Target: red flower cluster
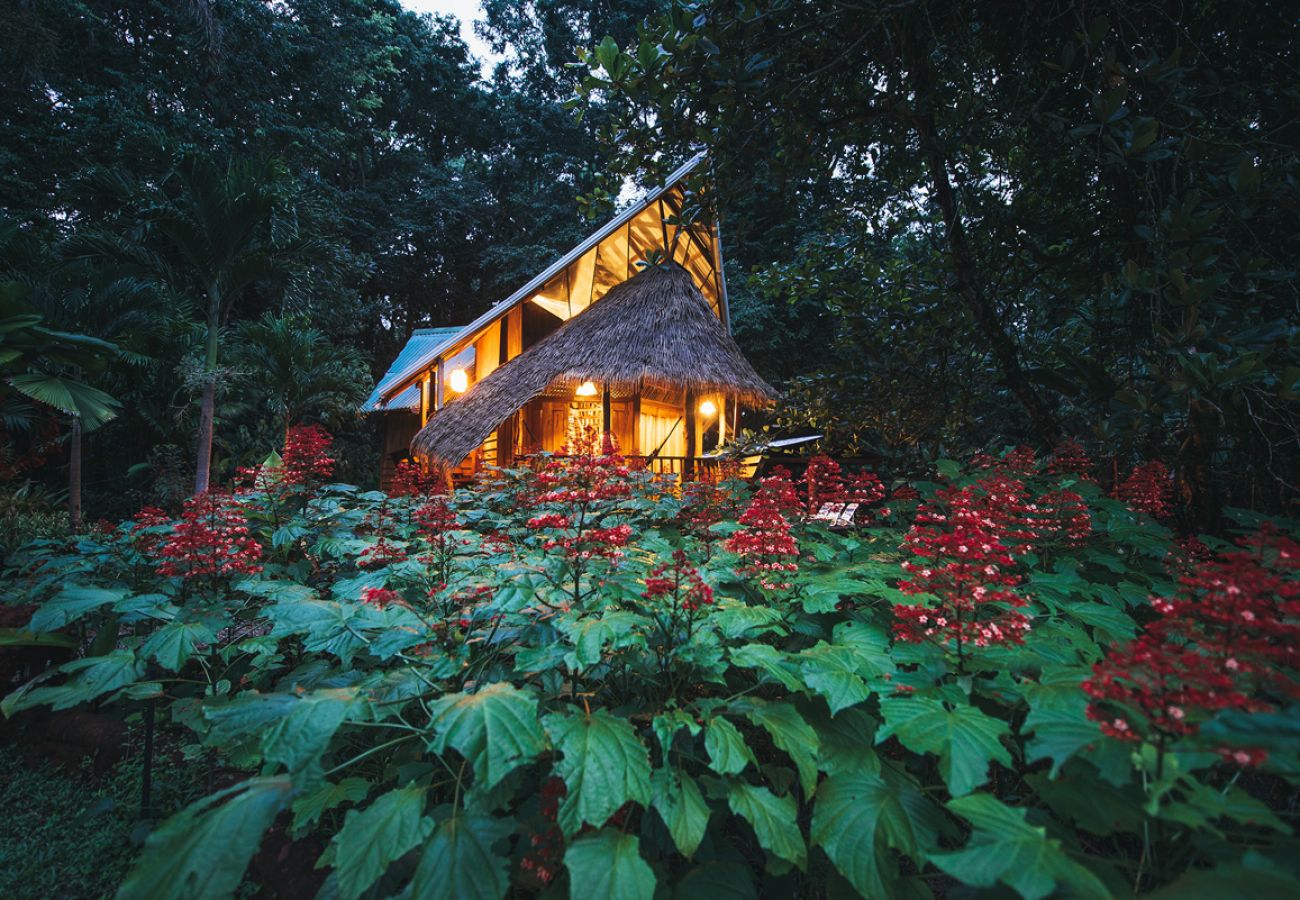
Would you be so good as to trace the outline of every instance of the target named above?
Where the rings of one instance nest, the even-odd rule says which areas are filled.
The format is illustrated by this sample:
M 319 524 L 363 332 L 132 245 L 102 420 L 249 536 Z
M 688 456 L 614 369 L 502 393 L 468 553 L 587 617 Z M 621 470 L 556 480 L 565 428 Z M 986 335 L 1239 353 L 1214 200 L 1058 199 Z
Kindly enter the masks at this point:
M 170 519 L 162 509 L 151 506 L 145 506 L 140 509 L 135 516 L 129 533 L 131 542 L 139 552 L 148 556 L 157 556 L 163 544 L 168 540 L 167 535 L 154 530 L 170 524 Z
M 1300 699 L 1300 684 L 1295 675 L 1300 666 L 1300 581 L 1295 577 L 1300 544 L 1266 529 L 1243 543 L 1246 548 L 1201 561 L 1182 577 L 1173 599 L 1153 598 L 1152 603 L 1160 617 L 1138 639 L 1109 653 L 1082 687 L 1093 700 L 1087 713 L 1110 736 L 1128 740 L 1151 739 L 1161 743 L 1196 734 L 1202 720 L 1215 711 L 1231 708 L 1255 711 L 1275 708 L 1269 697 Z M 1225 758 L 1246 765 L 1258 764 L 1264 757 L 1260 750 L 1224 750 Z
M 357 567 L 362 568 L 376 568 L 393 563 L 403 561 L 408 558 L 406 551 L 388 540 L 386 536 L 380 535 L 379 539 L 373 544 L 365 548 L 357 559 Z
M 1034 449 L 1022 445 L 999 458 L 986 453 L 976 453 L 971 460 L 971 466 L 976 469 L 1022 475 L 1030 474 L 1036 471 L 1038 467 L 1038 462 Z
M 539 814 L 542 820 L 542 827 L 534 831 L 529 840 L 529 848 L 520 861 L 520 866 L 526 876 L 530 876 L 542 887 L 547 885 L 558 875 L 564 848 L 563 834 L 557 823 L 559 804 L 567 792 L 567 787 L 561 778 L 552 776 L 542 786 L 539 796 Z
M 368 587 L 362 590 L 361 599 L 363 603 L 382 609 L 393 604 L 403 604 L 404 602 L 397 591 L 385 588 Z
M 1126 479 L 1116 487 L 1116 496 L 1125 502 L 1131 510 L 1148 514 L 1158 519 L 1168 517 L 1172 512 L 1174 494 L 1171 473 L 1164 463 L 1158 460 L 1153 460 L 1135 468 Z
M 1084 543 L 1092 533 L 1092 524 L 1090 512 L 1082 496 L 1072 491 L 1062 489 L 1048 492 L 1042 495 L 1029 507 L 1032 526 L 1040 544 L 1048 546 L 1078 547 Z
M 1068 438 L 1058 443 L 1053 452 L 1053 457 L 1048 469 L 1051 474 L 1058 475 L 1074 475 L 1085 481 L 1092 481 L 1091 475 L 1094 465 L 1081 443 L 1074 438 Z
M 176 526 L 170 538 L 158 551 L 162 560 L 157 569 L 162 576 L 187 578 L 214 575 L 254 574 L 261 570 L 262 548 L 250 534 L 243 512 L 228 496 L 208 490 L 186 501 L 181 521 Z
M 928 595 L 929 601 L 919 606 L 894 606 L 896 638 L 906 642 L 934 640 L 944 645 L 953 643 L 960 659 L 967 646 L 983 647 L 1006 643 L 1021 643 L 1031 621 L 1021 610 L 1028 602 L 1014 590 L 1022 580 L 1011 570 L 1015 563 L 1006 547 L 1000 540 L 995 526 L 980 508 L 988 501 L 969 488 L 947 493 L 948 511 L 923 506 L 902 547 L 921 561 L 905 561 L 902 567 L 911 579 L 899 582 L 899 589 L 910 595 Z
M 289 429 L 282 456 L 283 468 L 283 480 L 286 484 L 303 485 L 325 480 L 332 475 L 335 461 L 329 454 L 333 439 L 329 432 L 317 424 L 302 426 L 295 426 Z
M 405 496 L 424 496 L 441 493 L 445 490 L 445 482 L 438 473 L 431 471 L 426 472 L 420 464 L 411 460 L 401 460 L 397 464 L 393 478 L 388 492 L 390 496 L 398 497 Z
M 804 481 L 807 500 L 807 509 L 810 514 L 816 514 L 825 503 L 844 503 L 846 494 L 844 480 L 841 468 L 835 460 L 825 455 L 816 455 L 810 459 L 804 475 Z
M 648 602 L 665 600 L 675 609 L 692 612 L 713 602 L 713 589 L 704 582 L 696 568 L 690 564 L 685 551 L 678 549 L 673 553 L 671 562 L 661 564 L 653 569 L 644 581 L 645 589 L 642 595 Z
M 798 546 L 790 531 L 790 524 L 783 513 L 793 499 L 795 509 L 799 508 L 798 499 L 788 478 L 778 475 L 765 479 L 738 521 L 744 528 L 731 536 L 726 543 L 726 549 L 743 557 L 742 573 L 757 580 L 761 588 L 776 591 L 788 590 L 792 583 L 785 579 L 790 574 L 798 571 Z

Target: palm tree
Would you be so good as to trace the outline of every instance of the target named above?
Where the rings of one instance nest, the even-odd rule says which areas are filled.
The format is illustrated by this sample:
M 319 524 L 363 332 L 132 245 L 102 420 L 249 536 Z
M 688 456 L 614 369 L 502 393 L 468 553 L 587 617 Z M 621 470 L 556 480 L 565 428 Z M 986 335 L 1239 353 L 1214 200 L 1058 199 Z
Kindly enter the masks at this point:
M 324 333 L 312 327 L 304 316 L 266 314 L 261 319 L 239 323 L 231 354 L 238 379 L 246 381 L 251 395 L 262 400 L 269 411 L 280 419 L 286 438 L 290 427 L 309 413 L 328 417 L 354 411 L 368 390 L 370 375 L 368 368 L 354 349 L 333 344 Z
M 82 255 L 107 257 L 135 274 L 158 281 L 180 295 L 190 297 L 203 316 L 203 352 L 200 413 L 195 470 L 195 493 L 200 493 L 209 487 L 217 389 L 220 331 L 237 301 L 256 283 L 283 280 L 293 275 L 301 264 L 322 254 L 323 244 L 297 235 L 287 209 L 287 177 L 282 165 L 270 160 L 237 160 L 220 164 L 209 157 L 190 157 L 183 160 L 173 177 L 144 192 L 132 191 L 146 204 L 138 235 L 103 233 L 77 241 Z

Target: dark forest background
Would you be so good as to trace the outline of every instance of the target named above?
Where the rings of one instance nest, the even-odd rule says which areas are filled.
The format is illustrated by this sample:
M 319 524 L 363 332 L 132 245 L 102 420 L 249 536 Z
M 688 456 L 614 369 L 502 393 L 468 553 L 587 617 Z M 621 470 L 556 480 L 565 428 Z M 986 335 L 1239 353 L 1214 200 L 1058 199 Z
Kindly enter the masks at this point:
M 12 503 L 58 504 L 66 488 L 74 420 L 37 395 L 80 409 L 86 515 L 120 517 L 144 501 L 174 502 L 190 492 L 203 386 L 216 385 L 214 482 L 265 456 L 295 420 L 320 420 L 337 433 L 345 478 L 374 483 L 374 425 L 352 412 L 414 327 L 462 323 L 508 293 L 590 230 L 626 184 L 651 184 L 697 149 L 711 149 L 737 340 L 787 398 L 762 427 L 825 432 L 824 450 L 878 458 L 883 469 L 916 471 L 932 459 L 1027 442 L 1043 450 L 1072 435 L 1118 471 L 1157 457 L 1174 467 L 1192 518 L 1208 527 L 1225 503 L 1277 509 L 1292 504 L 1300 477 L 1300 303 L 1295 270 L 1300 244 L 1300 88 L 1293 3 L 856 2 L 636 3 L 488 0 L 480 31 L 505 60 L 485 79 L 451 21 L 408 13 L 394 0 L 2 0 L 0 10 L 0 272 L 10 344 L 0 344 L 5 377 L 28 388 L 4 393 L 0 471 Z M 17 310 L 37 309 L 44 331 L 14 352 Z M 217 277 L 193 248 L 235 247 Z M 107 343 L 66 345 L 65 332 Z

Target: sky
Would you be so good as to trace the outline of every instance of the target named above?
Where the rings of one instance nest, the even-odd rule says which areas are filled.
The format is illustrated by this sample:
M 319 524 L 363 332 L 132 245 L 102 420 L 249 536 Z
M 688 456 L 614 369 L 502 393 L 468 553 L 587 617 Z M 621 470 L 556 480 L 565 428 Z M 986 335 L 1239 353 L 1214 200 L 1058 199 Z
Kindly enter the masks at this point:
M 482 62 L 482 69 L 485 75 L 489 70 L 490 64 L 497 59 L 487 44 L 475 33 L 473 25 L 475 19 L 481 17 L 481 8 L 478 0 L 398 0 L 404 7 L 414 11 L 454 15 L 460 22 L 460 32 L 472 54 Z

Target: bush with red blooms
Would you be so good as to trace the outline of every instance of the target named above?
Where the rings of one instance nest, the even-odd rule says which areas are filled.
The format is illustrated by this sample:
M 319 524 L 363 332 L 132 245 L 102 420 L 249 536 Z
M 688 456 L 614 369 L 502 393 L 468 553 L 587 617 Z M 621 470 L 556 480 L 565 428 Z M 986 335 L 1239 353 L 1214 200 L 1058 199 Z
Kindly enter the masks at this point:
M 742 557 L 741 574 L 753 578 L 762 589 L 769 591 L 786 591 L 792 587 L 791 576 L 798 571 L 798 545 L 791 533 L 791 527 L 782 510 L 801 508 L 789 478 L 777 474 L 763 480 L 747 508 L 737 521 L 744 527 L 726 540 L 726 549 Z
M 894 605 L 894 632 L 898 640 L 911 643 L 931 641 L 955 651 L 960 669 L 970 648 L 1021 643 L 1030 628 L 1030 618 L 1021 611 L 1029 602 L 1014 589 L 1023 581 L 1013 570 L 1015 563 L 994 526 L 981 511 L 981 498 L 968 488 L 949 492 L 944 499 L 944 507 L 926 506 L 918 513 L 918 520 L 906 536 L 902 549 L 913 558 L 901 564 L 908 577 L 897 585 L 903 593 L 924 598 L 919 605 Z
M 382 609 L 394 604 L 400 604 L 404 602 L 398 592 L 392 589 L 373 587 L 367 587 L 362 590 L 361 597 L 363 603 Z
M 1157 459 L 1138 466 L 1116 488 L 1116 496 L 1134 511 L 1148 514 L 1157 519 L 1167 518 L 1172 514 L 1174 493 L 1171 473 L 1165 464 Z
M 1107 654 L 1082 686 L 1091 699 L 1088 714 L 1109 736 L 1127 740 L 1150 740 L 1162 750 L 1175 740 L 1197 734 L 1200 724 L 1214 712 L 1227 709 L 1260 711 L 1300 699 L 1300 581 L 1295 575 L 1300 545 L 1273 531 L 1263 530 L 1242 542 L 1243 549 L 1200 560 L 1180 580 L 1172 599 L 1154 597 L 1151 604 L 1160 616 L 1134 641 Z M 1226 759 L 1256 766 L 1266 757 L 1260 750 L 1225 751 Z
M 446 480 L 440 472 L 432 468 L 427 468 L 417 461 L 406 459 L 397 463 L 392 481 L 387 492 L 392 497 L 428 496 L 444 493 L 446 489 Z
M 325 481 L 333 474 L 335 461 L 330 452 L 333 441 L 332 435 L 318 424 L 293 426 L 288 432 L 282 457 L 282 478 L 286 484 L 307 486 Z
M 650 645 L 657 661 L 659 687 L 665 699 L 676 697 L 681 687 L 692 679 L 692 668 L 683 655 L 690 656 L 698 612 L 714 603 L 713 589 L 705 582 L 698 569 L 690 560 L 685 550 L 679 548 L 672 553 L 671 559 L 654 567 L 643 579 L 644 589 L 641 596 L 645 603 L 644 610 L 654 624 Z
M 211 490 L 186 500 L 181 520 L 175 527 L 171 536 L 157 551 L 161 560 L 157 570 L 164 576 L 188 579 L 205 576 L 222 576 L 257 573 L 261 570 L 262 548 L 250 533 L 245 516 L 236 501 L 228 495 Z
M 156 557 L 167 540 L 170 533 L 171 520 L 162 509 L 152 506 L 144 506 L 136 513 L 129 531 L 131 542 L 139 552 L 149 557 Z
M 714 481 L 687 482 L 682 489 L 682 501 L 675 518 L 682 532 L 700 541 L 703 547 L 706 558 L 711 558 L 714 544 L 718 537 L 712 526 L 735 516 L 738 512 L 736 495 L 725 484 Z
M 814 516 L 826 503 L 843 503 L 846 495 L 844 479 L 841 468 L 835 460 L 825 455 L 818 455 L 811 458 L 805 471 L 804 482 L 808 513 Z
M 1038 497 L 1029 505 L 1028 520 L 1040 553 L 1080 547 L 1087 541 L 1092 532 L 1092 519 L 1086 501 L 1076 492 L 1065 489 L 1047 491 Z
M 1094 464 L 1079 441 L 1073 438 L 1065 438 L 1055 448 L 1047 470 L 1054 475 L 1073 475 L 1084 481 L 1091 481 Z
M 557 822 L 560 803 L 567 794 L 567 786 L 561 778 L 552 776 L 544 782 L 539 793 L 538 815 L 541 821 L 540 826 L 533 829 L 529 837 L 528 847 L 520 861 L 520 867 L 526 881 L 534 882 L 536 887 L 543 888 L 550 884 L 559 872 L 564 850 L 564 836 Z

